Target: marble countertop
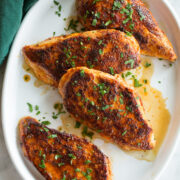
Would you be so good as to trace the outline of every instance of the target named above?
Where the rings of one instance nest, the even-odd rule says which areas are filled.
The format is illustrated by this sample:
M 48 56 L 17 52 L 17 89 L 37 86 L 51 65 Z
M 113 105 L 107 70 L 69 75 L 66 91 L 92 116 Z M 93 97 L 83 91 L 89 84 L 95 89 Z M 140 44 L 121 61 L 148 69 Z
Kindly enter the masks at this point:
M 7 152 L 3 136 L 1 120 L 0 123 L 0 180 L 9 180 L 13 178 L 13 180 L 20 180 L 22 179 L 16 170 L 11 161 Z M 160 180 L 179 180 L 180 178 L 180 150 L 179 152 L 180 146 L 180 139 L 176 150 L 174 154 L 167 167 L 159 179 Z M 169 0 L 169 1 L 172 5 L 179 16 L 180 19 L 180 0 Z M 6 64 L 4 63 L 0 68 L 0 93 L 1 95 L 2 88 L 2 84 L 5 68 Z M 1 101 L 1 96 L 0 98 L 0 103 Z M 0 110 L 1 108 L 1 103 L 0 105 Z M 1 115 L 1 111 L 0 113 Z

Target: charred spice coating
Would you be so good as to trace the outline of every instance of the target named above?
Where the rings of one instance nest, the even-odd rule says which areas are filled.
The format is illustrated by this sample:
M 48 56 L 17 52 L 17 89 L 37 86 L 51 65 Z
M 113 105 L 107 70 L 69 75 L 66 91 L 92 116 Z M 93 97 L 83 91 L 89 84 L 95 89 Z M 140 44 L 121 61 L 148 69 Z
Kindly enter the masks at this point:
M 113 74 L 121 73 L 122 71 L 130 69 L 135 68 L 139 65 L 140 61 L 140 49 L 138 44 L 136 40 L 132 37 L 127 37 L 125 33 L 115 30 L 98 30 L 96 31 L 91 31 L 79 33 L 70 34 L 65 36 L 53 37 L 35 45 L 25 46 L 23 49 L 23 54 L 25 58 L 26 63 L 32 68 L 38 78 L 48 84 L 53 85 L 57 87 L 59 81 L 63 74 L 65 74 L 68 69 L 75 67 L 84 66 L 95 69 L 105 72 Z
M 34 165 L 37 169 L 46 179 L 51 180 L 60 179 L 67 180 L 71 179 L 75 180 L 89 180 L 93 179 L 104 180 L 111 180 L 111 172 L 110 167 L 109 160 L 96 146 L 84 139 L 71 134 L 63 133 L 53 129 L 50 129 L 44 125 L 41 124 L 36 120 L 31 117 L 24 117 L 19 124 L 20 137 L 21 143 L 22 148 L 25 155 Z
M 78 121 L 82 123 L 92 129 L 98 132 L 106 139 L 111 141 L 118 145 L 124 149 L 129 150 L 151 150 L 154 146 L 153 131 L 147 120 L 144 119 L 143 114 L 143 108 L 142 103 L 140 99 L 136 94 L 134 90 L 125 85 L 125 83 L 118 80 L 112 76 L 102 72 L 81 67 L 82 68 L 74 68 L 69 70 L 62 78 L 59 85 L 59 91 L 63 98 L 64 105 L 68 112 Z
M 141 0 L 76 0 L 78 14 L 79 20 L 86 30 L 103 29 L 117 29 L 125 32 L 128 36 L 132 36 L 132 34 L 136 38 L 140 45 L 141 49 L 141 53 L 145 55 L 154 56 L 172 61 L 176 61 L 177 57 L 170 42 L 163 31 L 159 27 L 156 21 L 151 12 L 144 4 Z

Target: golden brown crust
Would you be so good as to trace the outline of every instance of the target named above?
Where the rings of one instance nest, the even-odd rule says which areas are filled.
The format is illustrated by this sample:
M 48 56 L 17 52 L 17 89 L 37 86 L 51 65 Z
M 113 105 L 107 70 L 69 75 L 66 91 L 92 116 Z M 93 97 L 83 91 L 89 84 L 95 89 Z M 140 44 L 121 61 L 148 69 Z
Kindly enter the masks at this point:
M 24 153 L 44 177 L 49 180 L 52 179 L 52 180 L 63 179 L 63 177 L 67 177 L 64 179 L 71 179 L 76 178 L 76 180 L 98 179 L 99 180 L 112 180 L 111 176 L 110 163 L 108 157 L 103 154 L 96 146 L 84 139 L 76 136 L 64 133 L 48 128 L 40 123 L 36 120 L 31 117 L 25 117 L 19 122 L 20 137 L 22 148 Z
M 77 0 L 77 9 L 80 21 L 87 30 L 97 29 L 112 28 L 118 29 L 125 32 L 131 32 L 139 42 L 141 49 L 141 53 L 145 55 L 154 56 L 172 61 L 175 61 L 177 57 L 173 49 L 172 45 L 162 30 L 159 28 L 157 23 L 149 9 L 139 0 L 96 0 L 98 1 L 90 0 Z
M 35 45 L 25 46 L 23 49 L 23 54 L 27 63 L 33 70 L 38 78 L 46 83 L 53 85 L 57 87 L 60 78 L 69 68 L 81 66 L 87 66 L 87 67 L 103 71 L 108 73 L 112 73 L 116 74 L 129 69 L 135 68 L 139 65 L 140 61 L 140 49 L 138 44 L 134 37 L 126 37 L 125 33 L 115 30 L 98 30 L 96 31 L 91 31 L 80 33 L 75 33 L 70 35 L 55 37 L 46 40 L 42 42 Z M 127 63 L 130 59 L 131 63 Z
M 149 150 L 153 148 L 155 144 L 153 133 L 152 129 L 147 120 L 144 119 L 144 114 L 142 104 L 140 100 L 137 96 L 133 89 L 129 88 L 124 82 L 111 75 L 95 70 L 91 70 L 84 67 L 70 69 L 61 79 L 59 85 L 59 91 L 63 98 L 64 105 L 69 113 L 78 121 L 84 124 L 98 132 L 106 139 L 112 142 L 117 144 L 124 149 L 129 150 Z

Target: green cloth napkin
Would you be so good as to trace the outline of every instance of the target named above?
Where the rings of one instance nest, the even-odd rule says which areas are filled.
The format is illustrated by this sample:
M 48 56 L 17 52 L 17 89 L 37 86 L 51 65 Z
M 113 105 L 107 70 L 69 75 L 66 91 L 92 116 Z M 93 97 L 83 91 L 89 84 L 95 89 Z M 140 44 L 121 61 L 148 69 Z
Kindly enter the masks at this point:
M 18 30 L 23 17 L 25 14 L 29 9 L 37 0 L 0 0 L 0 63 L 1 65 L 3 61 L 7 54 L 8 54 L 10 46 L 16 33 Z

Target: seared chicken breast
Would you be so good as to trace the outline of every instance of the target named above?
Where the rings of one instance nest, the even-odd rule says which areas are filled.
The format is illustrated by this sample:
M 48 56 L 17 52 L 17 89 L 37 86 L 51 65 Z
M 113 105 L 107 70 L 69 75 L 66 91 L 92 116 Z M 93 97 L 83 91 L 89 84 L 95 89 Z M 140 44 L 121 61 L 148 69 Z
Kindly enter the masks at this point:
M 100 29 L 113 28 L 118 29 L 127 33 L 128 36 L 133 34 L 138 41 L 140 45 L 142 54 L 152 56 L 157 56 L 155 57 L 166 59 L 173 62 L 177 57 L 170 42 L 163 31 L 159 28 L 157 23 L 155 19 L 149 9 L 145 6 L 141 0 L 77 0 L 77 6 L 78 16 L 80 21 L 87 30 Z
M 46 179 L 51 180 L 85 180 L 89 179 L 96 180 L 112 180 L 111 176 L 110 163 L 108 157 L 101 152 L 96 146 L 86 140 L 70 134 L 62 133 L 58 131 L 47 127 L 41 124 L 36 120 L 31 117 L 24 117 L 19 124 L 20 138 L 22 147 L 24 154 L 34 165 L 37 169 Z
M 139 46 L 137 42 L 133 37 L 129 37 L 124 33 L 117 30 L 99 30 L 95 31 L 91 31 L 79 33 L 76 33 L 68 35 L 50 38 L 40 43 L 33 45 L 23 47 L 23 54 L 26 62 L 33 70 L 35 74 L 38 78 L 46 83 L 57 87 L 59 81 L 61 77 L 69 68 L 81 66 L 85 66 L 113 74 L 119 73 L 123 71 L 128 69 L 135 68 L 139 65 L 140 61 L 140 50 Z
M 127 86 L 124 81 L 106 73 L 101 72 L 96 70 L 92 70 L 84 67 L 79 67 L 77 68 L 73 68 L 67 71 L 67 72 L 61 79 L 59 85 L 59 91 L 63 99 L 64 105 L 68 112 L 78 121 L 82 123 L 92 129 L 98 132 L 106 139 L 118 145 L 122 148 L 126 150 L 149 150 L 153 148 L 155 144 L 154 138 L 153 131 L 149 123 L 144 117 L 144 110 L 140 99 L 134 90 Z

